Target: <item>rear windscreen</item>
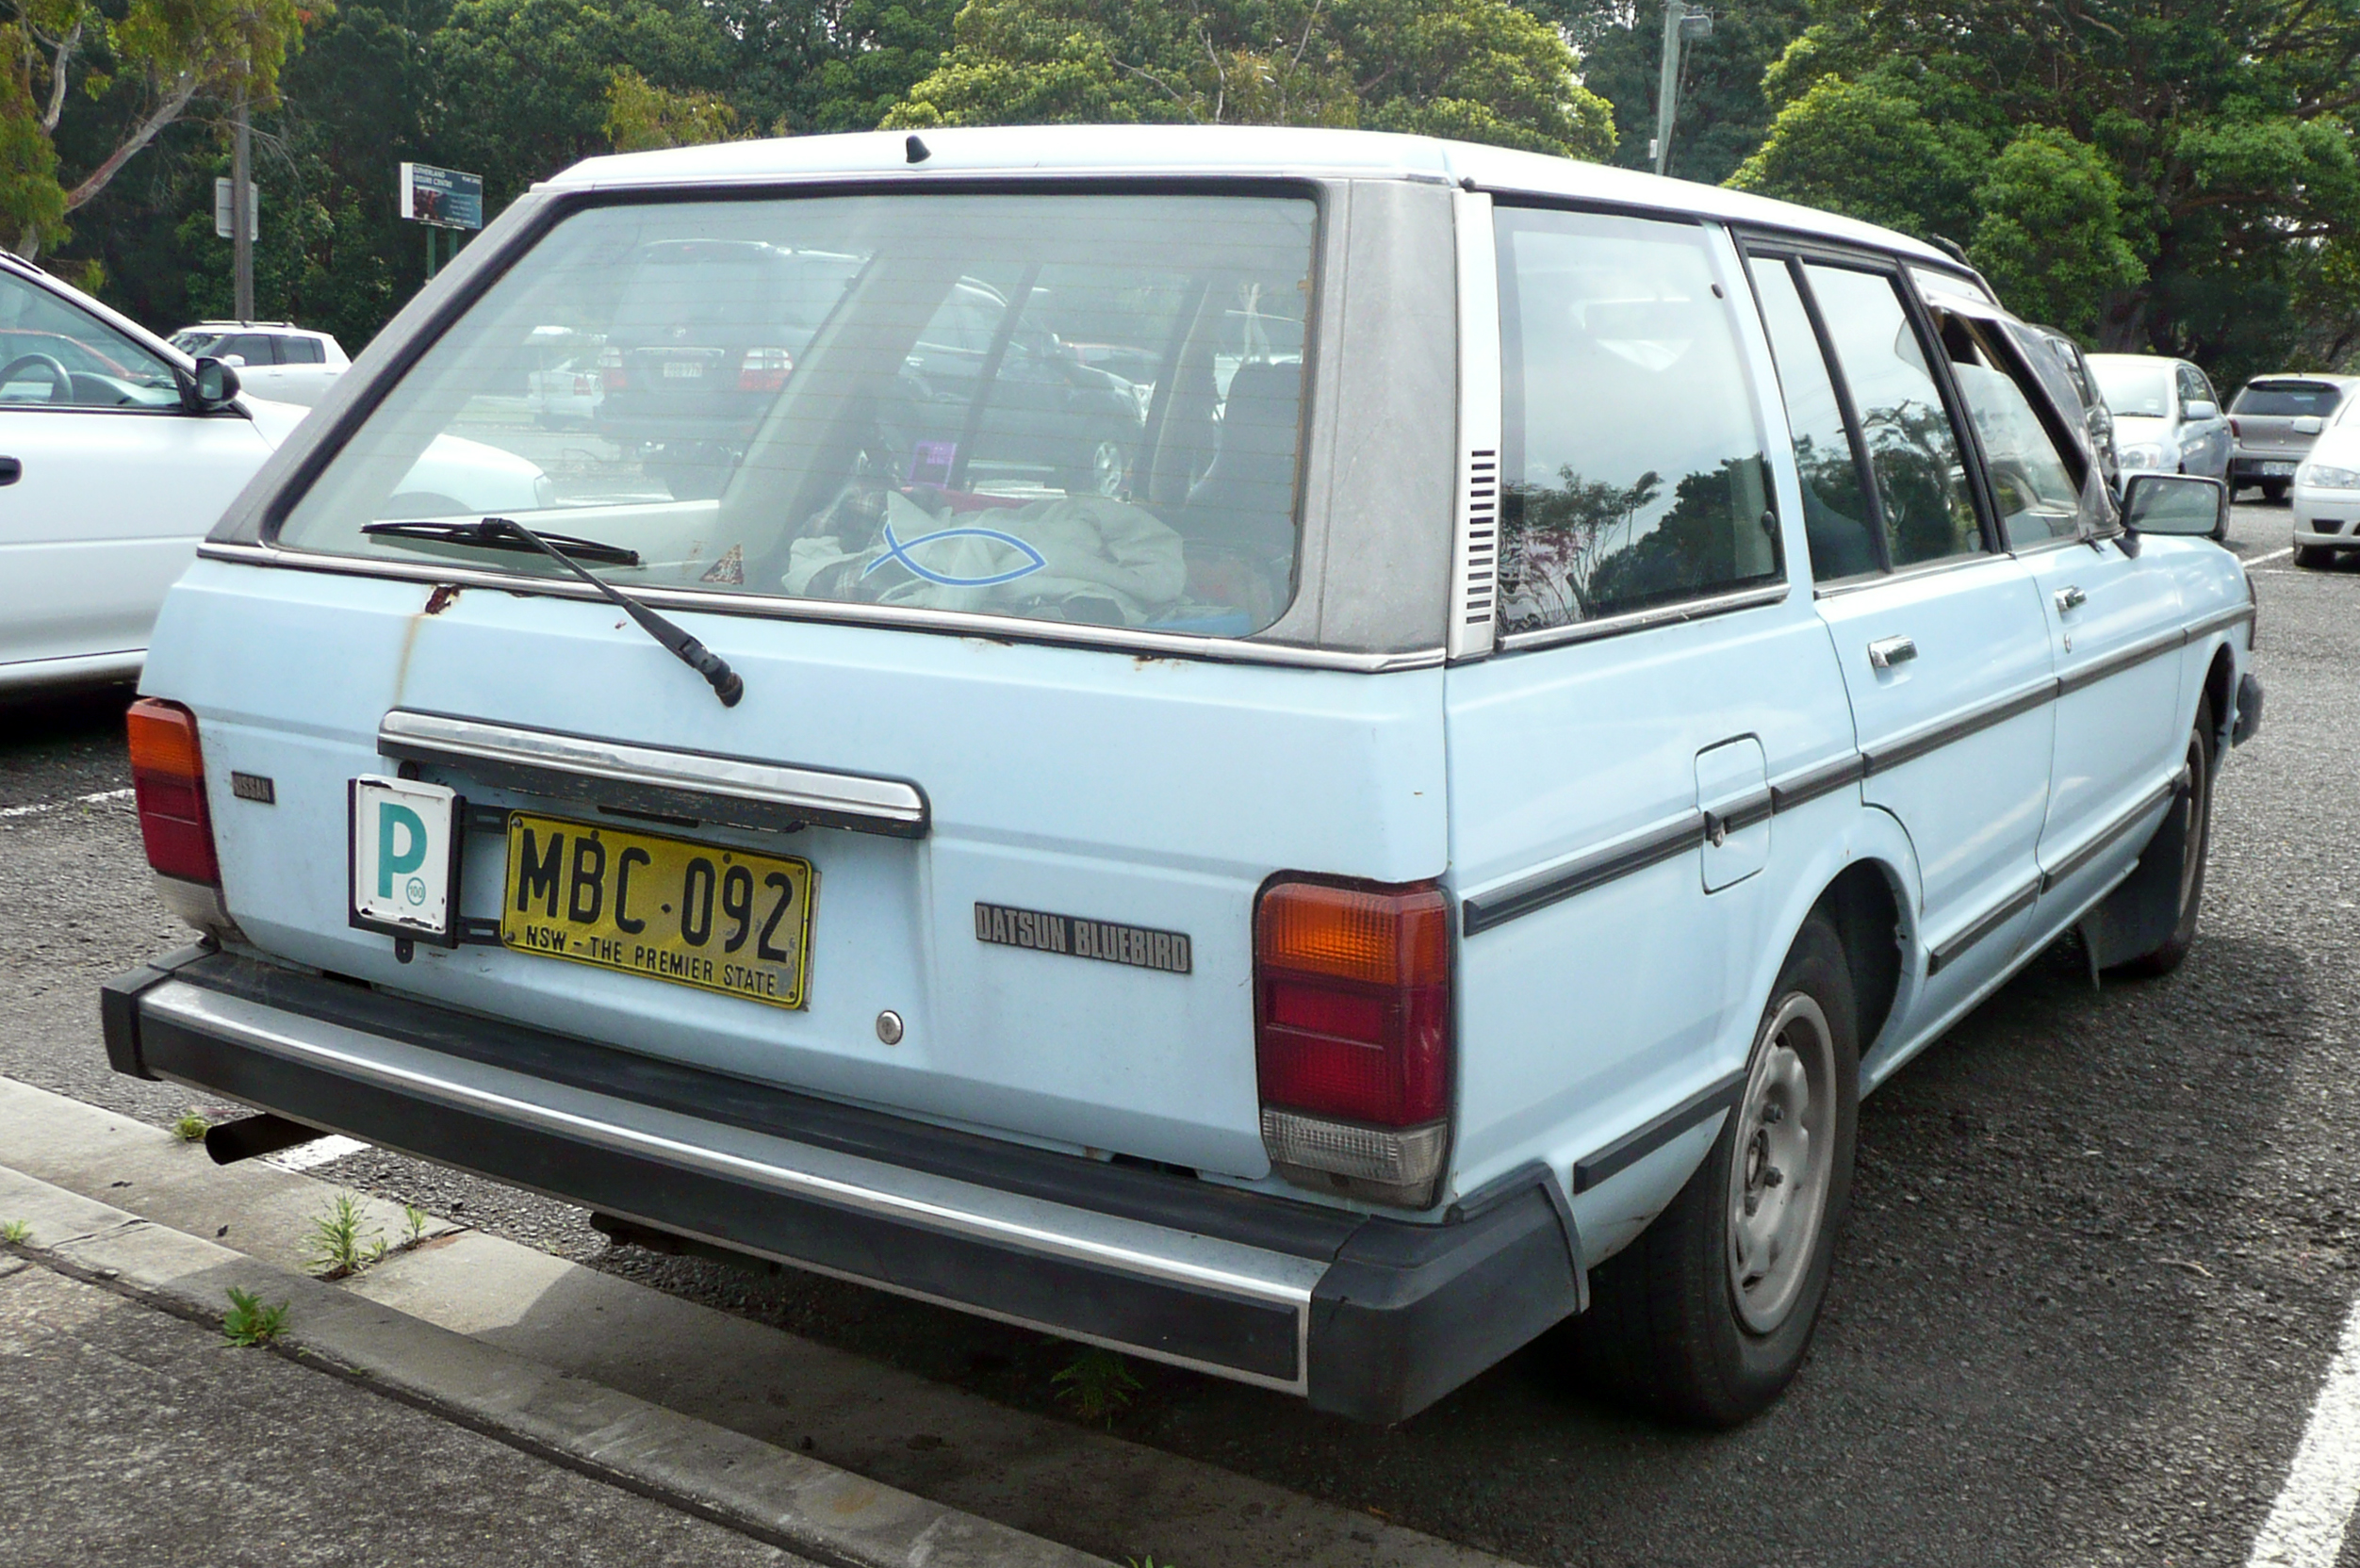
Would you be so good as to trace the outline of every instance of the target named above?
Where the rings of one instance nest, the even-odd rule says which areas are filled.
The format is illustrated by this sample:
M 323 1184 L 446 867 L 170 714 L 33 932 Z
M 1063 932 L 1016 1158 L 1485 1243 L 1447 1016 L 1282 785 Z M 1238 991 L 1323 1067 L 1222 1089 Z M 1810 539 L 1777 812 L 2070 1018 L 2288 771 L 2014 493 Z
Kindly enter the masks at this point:
M 2261 416 L 2331 416 L 2335 411 L 2341 396 L 2334 385 L 2319 384 L 2281 383 L 2250 384 L 2240 392 L 2233 405 L 2233 413 Z
M 2171 410 L 2171 365 L 2165 361 L 2109 357 L 2091 359 L 2090 363 L 2109 410 L 2117 416 L 2139 417 L 2168 417 Z
M 637 557 L 593 567 L 615 581 L 1234 636 L 1269 626 L 1291 598 L 1297 539 L 1296 486 L 1317 206 L 1307 198 L 1259 195 L 944 194 L 759 199 L 596 207 L 563 220 L 425 352 L 300 498 L 277 532 L 282 547 L 547 574 L 554 564 L 438 538 L 434 523 L 501 515 Z M 552 378 L 548 344 L 563 341 L 581 373 Z

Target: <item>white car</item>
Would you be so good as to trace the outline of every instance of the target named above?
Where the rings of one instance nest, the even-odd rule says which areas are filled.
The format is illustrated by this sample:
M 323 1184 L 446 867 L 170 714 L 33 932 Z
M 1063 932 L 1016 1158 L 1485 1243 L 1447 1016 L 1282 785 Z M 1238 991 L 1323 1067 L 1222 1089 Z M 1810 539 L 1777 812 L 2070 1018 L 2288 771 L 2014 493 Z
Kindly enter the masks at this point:
M 2360 399 L 2351 399 L 2316 440 L 2303 462 L 2294 471 L 2291 493 L 2293 561 L 2298 566 L 2319 567 L 2331 564 L 2337 553 L 2360 549 L 2360 419 L 2353 418 L 2353 411 L 2360 408 Z
M 140 670 L 152 625 L 166 593 L 192 559 L 197 541 L 308 411 L 240 393 L 236 378 L 215 383 L 211 400 L 198 395 L 206 368 L 135 323 L 29 264 L 0 252 L 0 692 L 130 678 Z M 402 482 L 405 503 L 420 513 L 547 506 L 550 483 L 536 465 L 479 442 L 446 437 L 428 447 Z
M 2235 438 L 2217 394 L 2200 368 L 2188 361 L 2151 355 L 2092 354 L 2087 360 L 2115 420 L 2115 440 L 2122 476 L 2140 471 L 2191 474 L 2226 480 Z
M 334 335 L 284 323 L 245 322 L 206 322 L 183 329 L 172 335 L 172 344 L 192 357 L 213 357 L 238 368 L 240 382 L 249 394 L 308 407 L 317 402 L 351 363 Z

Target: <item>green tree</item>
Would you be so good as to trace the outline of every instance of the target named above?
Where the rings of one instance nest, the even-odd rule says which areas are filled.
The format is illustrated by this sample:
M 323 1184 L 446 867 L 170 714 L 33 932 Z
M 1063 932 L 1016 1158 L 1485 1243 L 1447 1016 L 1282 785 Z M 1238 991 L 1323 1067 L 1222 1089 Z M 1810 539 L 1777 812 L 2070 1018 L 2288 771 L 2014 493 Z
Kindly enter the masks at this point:
M 1729 177 L 1729 185 L 1916 234 L 1968 232 L 1973 222 L 1976 173 L 1988 158 L 1989 147 L 1974 129 L 1935 124 L 1913 95 L 1884 81 L 1854 81 L 1825 74 L 1778 110 L 1764 144 Z
M 710 143 L 732 139 L 737 125 L 737 111 L 717 93 L 700 90 L 680 91 L 654 86 L 630 66 L 618 66 L 611 73 L 607 91 L 606 134 L 616 152 L 631 152 Z
M 139 0 L 102 5 L 99 0 L 0 0 L 0 56 L 7 63 L 0 90 L 0 221 L 28 257 L 67 236 L 67 217 L 101 195 L 126 163 L 187 113 L 202 95 L 268 105 L 275 99 L 280 70 L 310 15 L 294 0 Z M 57 145 L 61 135 L 72 141 L 71 155 Z
M 2200 7 L 2171 0 L 2112 0 L 2099 8 L 2021 0 L 1809 0 L 1812 23 L 1764 76 L 1765 94 L 1778 112 L 1768 141 L 1734 183 L 1858 211 L 1918 215 L 1921 228 L 1964 237 L 2043 308 L 2093 324 L 2101 347 L 2190 355 L 2231 382 L 2288 351 L 2303 333 L 2298 312 L 2311 258 L 2360 225 L 2360 165 L 2353 153 L 2354 66 L 2360 62 L 2360 7 L 2306 0 L 2234 0 Z M 1833 135 L 1825 119 L 1863 106 L 1851 89 L 1909 102 L 1941 144 L 1967 153 L 1975 176 L 1962 209 L 1950 189 L 1914 204 L 1898 198 L 1918 178 L 1938 188 L 1956 172 L 1889 103 L 1895 150 L 1873 159 L 1860 137 Z M 2121 188 L 2109 236 L 2105 174 Z M 2022 139 L 2034 127 L 2058 138 Z
M 1580 85 L 1576 59 L 1556 28 L 1500 0 L 1228 0 L 1202 7 L 1148 0 L 971 0 L 957 15 L 954 47 L 940 68 L 915 84 L 885 122 L 893 126 L 1070 122 L 1208 122 L 1347 126 L 1445 135 L 1579 157 L 1602 158 L 1614 147 L 1610 106 Z
M 1805 0 L 1721 0 L 1711 7 L 1714 25 L 1710 37 L 1690 42 L 1682 54 L 1681 83 L 1668 173 L 1707 184 L 1724 182 L 1760 145 L 1768 134 L 1773 111 L 1761 91 L 1763 73 L 1807 24 Z M 1584 84 L 1611 104 L 1617 139 L 1614 161 L 1631 168 L 1652 168 L 1648 149 L 1656 129 L 1663 29 L 1663 0 L 1522 0 L 1526 9 L 1564 27 L 1580 57 Z
M 459 0 L 431 43 L 432 62 L 443 104 L 433 139 L 454 165 L 484 175 L 486 212 L 496 212 L 532 184 L 582 158 L 613 151 L 609 123 L 611 85 L 620 67 L 669 92 L 719 94 L 729 86 L 732 62 L 731 42 L 697 0 Z
M 2122 187 L 2103 155 L 2064 130 L 2038 125 L 2025 128 L 2003 149 L 1975 198 L 1982 212 L 1970 247 L 1971 257 L 2016 311 L 2084 337 L 2095 337 L 2106 298 L 2141 283 L 2147 271 L 2122 233 Z

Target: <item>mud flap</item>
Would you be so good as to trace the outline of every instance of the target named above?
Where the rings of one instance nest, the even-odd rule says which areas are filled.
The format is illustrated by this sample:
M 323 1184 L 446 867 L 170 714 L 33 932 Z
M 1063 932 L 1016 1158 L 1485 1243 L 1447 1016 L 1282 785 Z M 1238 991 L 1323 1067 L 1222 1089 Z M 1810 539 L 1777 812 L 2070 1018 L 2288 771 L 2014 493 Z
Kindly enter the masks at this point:
M 2189 817 L 2177 809 L 2170 809 L 2130 875 L 2078 923 L 2094 980 L 2098 972 L 2155 951 L 2172 938 L 2178 922 L 2180 871 Z M 2174 805 L 2184 796 L 2175 794 Z

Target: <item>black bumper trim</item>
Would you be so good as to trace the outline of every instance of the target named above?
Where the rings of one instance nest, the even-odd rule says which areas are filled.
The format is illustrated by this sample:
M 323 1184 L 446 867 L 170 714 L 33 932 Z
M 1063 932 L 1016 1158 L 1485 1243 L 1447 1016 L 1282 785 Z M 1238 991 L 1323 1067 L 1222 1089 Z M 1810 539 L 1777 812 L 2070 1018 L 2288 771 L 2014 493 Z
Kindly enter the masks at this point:
M 1448 1393 L 1586 1303 L 1582 1253 L 1563 1185 L 1535 1164 L 1455 1204 L 1442 1224 L 1410 1223 L 1221 1188 L 1179 1172 L 1107 1166 L 865 1112 L 796 1128 L 877 1159 L 897 1139 L 893 1165 L 956 1164 L 959 1178 L 1003 1192 L 1042 1193 L 1044 1162 L 1071 1168 L 1055 1196 L 1079 1209 L 1152 1220 L 1179 1233 L 1237 1237 L 1319 1266 L 1308 1304 L 1009 1244 L 987 1236 L 791 1193 L 584 1135 L 378 1081 L 209 1020 L 187 1004 L 142 1005 L 142 997 L 166 980 L 274 1008 L 297 1031 L 305 1018 L 378 1034 L 418 1049 L 532 1073 L 565 1055 L 605 1089 L 635 1074 L 640 1103 L 663 1103 L 693 1089 L 717 1093 L 729 1121 L 741 1126 L 809 1105 L 852 1114 L 851 1108 L 491 1021 L 230 955 L 191 950 L 107 984 L 103 1011 L 110 1060 L 120 1070 L 185 1083 L 296 1119 L 548 1194 L 645 1226 L 992 1316 L 1308 1395 L 1313 1406 L 1371 1422 L 1398 1422 Z

